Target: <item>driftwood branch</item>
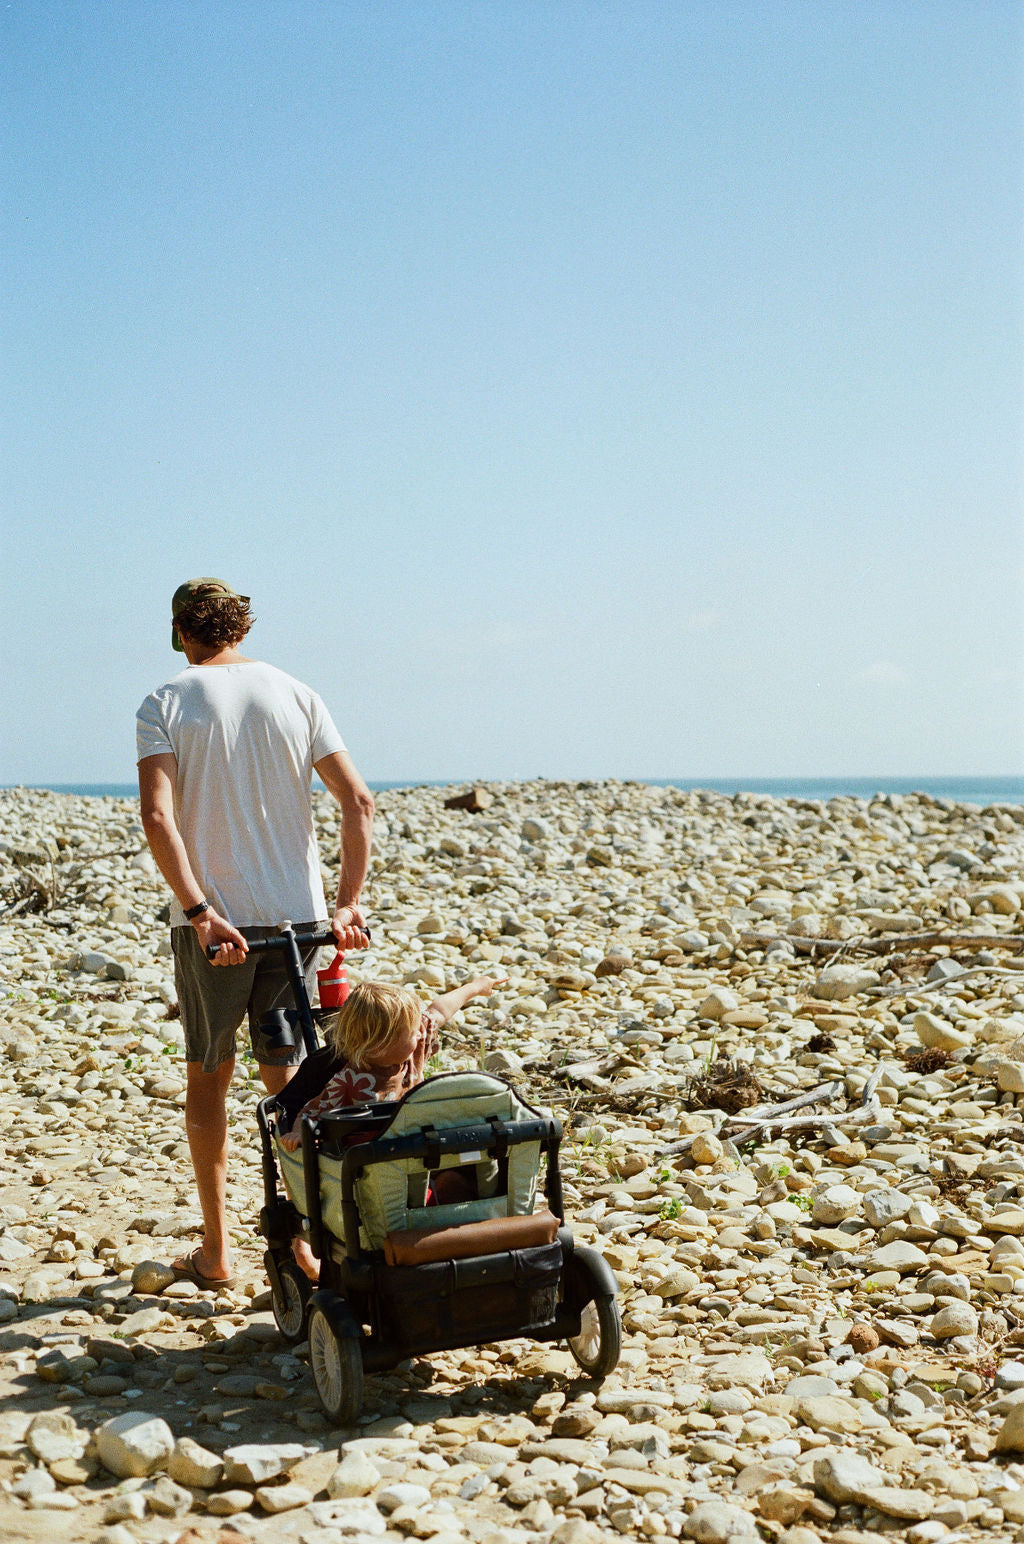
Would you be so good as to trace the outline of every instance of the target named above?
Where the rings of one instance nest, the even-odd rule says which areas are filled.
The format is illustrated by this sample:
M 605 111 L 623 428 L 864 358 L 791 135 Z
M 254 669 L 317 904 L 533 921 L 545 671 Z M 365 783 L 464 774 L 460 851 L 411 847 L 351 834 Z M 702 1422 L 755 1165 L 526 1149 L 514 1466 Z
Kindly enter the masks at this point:
M 931 982 L 927 982 L 916 988 L 908 989 L 906 983 L 870 988 L 865 995 L 875 998 L 905 997 L 909 1000 L 926 997 L 938 992 L 954 988 L 969 978 L 980 974 L 1010 977 L 1021 980 L 1021 970 L 991 965 L 974 965 L 964 970 L 956 976 Z
M 715 1134 L 724 1139 L 745 1142 L 761 1138 L 768 1132 L 782 1133 L 820 1126 L 825 1139 L 833 1145 L 842 1145 L 842 1138 L 836 1124 L 858 1124 L 878 1118 L 879 1110 L 875 1091 L 886 1066 L 883 1061 L 875 1068 L 862 1089 L 859 1108 L 839 1114 L 820 1110 L 803 1114 L 795 1113 L 811 1105 L 827 1105 L 842 1095 L 845 1087 L 844 1079 L 831 1080 L 784 1102 L 769 1106 L 755 1106 L 721 1119 L 716 1123 Z M 681 1154 L 689 1150 L 694 1140 L 692 1135 L 661 1149 L 665 1156 Z
M 748 1121 L 770 1121 L 815 1103 L 829 1103 L 842 1093 L 844 1086 L 843 1080 L 837 1079 L 820 1085 L 789 1100 L 773 1105 L 751 1107 L 730 1118 Z
M 880 1062 L 870 1075 L 861 1092 L 861 1107 L 865 1108 L 870 1104 L 877 1108 L 877 1102 L 874 1098 L 875 1090 L 885 1069 L 885 1062 Z
M 818 1112 L 763 1120 L 741 1128 L 742 1116 L 731 1117 L 721 1130 L 719 1135 L 726 1135 L 737 1141 L 746 1142 L 769 1130 L 781 1132 L 839 1121 L 845 1125 L 875 1119 L 876 1111 L 868 1106 L 856 1110 L 829 1117 L 823 1112 Z M 738 1127 L 735 1131 L 727 1128 Z
M 642 1071 L 642 1064 L 632 1057 L 618 1052 L 614 1052 L 608 1055 L 579 1062 L 568 1062 L 549 1070 L 550 1076 L 560 1081 L 567 1081 L 575 1083 L 587 1083 L 595 1079 L 603 1085 L 609 1075 L 621 1070 L 634 1071 Z
M 1024 934 L 987 934 L 930 932 L 926 933 L 903 933 L 887 936 L 837 940 L 822 938 L 806 938 L 785 934 L 742 933 L 739 942 L 744 949 L 763 948 L 781 941 L 789 943 L 797 953 L 814 957 L 854 951 L 880 955 L 892 952 L 927 950 L 939 946 L 955 949 L 1010 949 L 1016 952 L 1024 950 Z
M 827 1104 L 840 1096 L 845 1088 L 843 1080 L 836 1079 L 817 1086 L 789 1100 L 770 1106 L 755 1106 L 737 1114 L 724 1116 L 718 1111 L 709 1111 L 715 1118 L 714 1134 L 724 1139 L 749 1140 L 770 1129 L 783 1130 L 820 1123 L 828 1118 L 821 1111 L 804 1116 L 792 1113 L 813 1104 Z M 679 1155 L 689 1151 L 695 1139 L 696 1134 L 685 1137 L 660 1149 L 664 1156 Z M 851 1116 L 844 1114 L 830 1119 L 850 1120 Z M 859 1117 L 867 1112 L 857 1112 Z

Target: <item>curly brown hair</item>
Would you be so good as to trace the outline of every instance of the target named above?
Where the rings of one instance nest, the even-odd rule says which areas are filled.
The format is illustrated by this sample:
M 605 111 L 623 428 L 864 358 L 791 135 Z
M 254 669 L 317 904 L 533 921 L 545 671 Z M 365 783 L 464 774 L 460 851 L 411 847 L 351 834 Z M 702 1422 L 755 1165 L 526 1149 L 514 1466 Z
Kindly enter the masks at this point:
M 178 612 L 173 622 L 179 634 L 209 647 L 224 647 L 237 644 L 243 640 L 256 620 L 251 611 L 249 601 L 242 597 L 198 598 Z

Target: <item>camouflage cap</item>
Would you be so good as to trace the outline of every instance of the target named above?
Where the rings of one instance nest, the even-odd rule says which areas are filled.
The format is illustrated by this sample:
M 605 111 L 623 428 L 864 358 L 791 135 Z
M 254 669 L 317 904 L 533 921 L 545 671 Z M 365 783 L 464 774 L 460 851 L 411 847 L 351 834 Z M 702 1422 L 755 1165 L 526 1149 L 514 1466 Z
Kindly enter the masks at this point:
M 176 622 L 177 618 L 184 609 L 195 600 L 204 599 L 238 599 L 248 603 L 249 597 L 240 595 L 224 582 L 215 578 L 205 577 L 187 581 L 178 587 L 172 599 L 172 622 Z M 172 625 L 172 648 L 179 652 L 184 652 L 180 640 L 176 626 Z

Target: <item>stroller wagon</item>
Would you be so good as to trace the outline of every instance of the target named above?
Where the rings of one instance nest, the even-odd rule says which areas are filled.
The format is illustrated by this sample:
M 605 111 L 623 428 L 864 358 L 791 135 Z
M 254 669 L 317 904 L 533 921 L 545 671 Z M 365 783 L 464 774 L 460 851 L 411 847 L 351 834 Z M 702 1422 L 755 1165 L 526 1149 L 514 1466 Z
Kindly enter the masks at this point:
M 277 1143 L 278 1100 L 267 1096 L 257 1106 L 263 1158 L 264 1202 L 260 1218 L 275 1321 L 284 1338 L 295 1345 L 308 1335 L 312 1370 L 320 1402 L 332 1421 L 355 1422 L 362 1407 L 364 1374 L 386 1371 L 414 1355 L 523 1337 L 542 1342 L 564 1340 L 584 1373 L 602 1379 L 617 1365 L 622 1347 L 615 1275 L 597 1250 L 575 1244 L 565 1221 L 558 1159 L 562 1127 L 549 1112 L 533 1108 L 502 1078 L 467 1071 L 428 1078 L 395 1102 L 361 1105 L 318 1119 L 303 1118 L 301 1153 L 288 1153 Z M 299 947 L 332 943 L 331 933 L 299 937 L 284 923 L 280 935 L 249 947 L 283 950 L 297 1009 L 277 1015 L 280 1044 L 291 1044 L 299 1031 L 310 1055 L 317 1047 L 317 1033 L 302 974 Z M 305 1236 L 321 1263 L 315 1288 L 292 1257 L 291 1242 Z M 542 1159 L 544 1206 L 535 1210 Z M 279 1164 L 286 1195 L 278 1187 Z

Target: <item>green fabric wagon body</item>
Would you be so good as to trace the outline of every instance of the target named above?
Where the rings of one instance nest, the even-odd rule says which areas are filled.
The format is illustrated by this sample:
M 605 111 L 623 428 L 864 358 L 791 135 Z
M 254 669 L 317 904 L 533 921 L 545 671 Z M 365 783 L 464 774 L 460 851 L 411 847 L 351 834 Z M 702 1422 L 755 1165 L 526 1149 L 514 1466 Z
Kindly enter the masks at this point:
M 502 1188 L 502 1166 L 485 1152 L 444 1155 L 439 1162 L 440 1169 L 471 1166 L 476 1172 L 477 1199 L 446 1205 L 425 1206 L 429 1172 L 423 1159 L 395 1159 L 367 1167 L 354 1183 L 354 1194 L 360 1217 L 360 1240 L 362 1248 L 382 1249 L 387 1234 L 403 1230 L 452 1226 L 499 1217 L 529 1215 L 535 1210 L 541 1143 L 532 1141 L 510 1146 L 507 1156 L 507 1188 Z M 403 1098 L 387 1128 L 373 1132 L 374 1141 L 416 1134 L 428 1127 L 441 1131 L 484 1124 L 493 1119 L 510 1125 L 549 1116 L 549 1111 L 529 1106 L 505 1081 L 480 1071 L 438 1075 L 416 1086 Z M 341 1200 L 341 1159 L 321 1150 L 319 1157 L 322 1222 L 338 1243 L 344 1240 Z M 309 1216 L 302 1152 L 289 1153 L 276 1141 L 277 1156 L 287 1192 L 300 1213 Z

